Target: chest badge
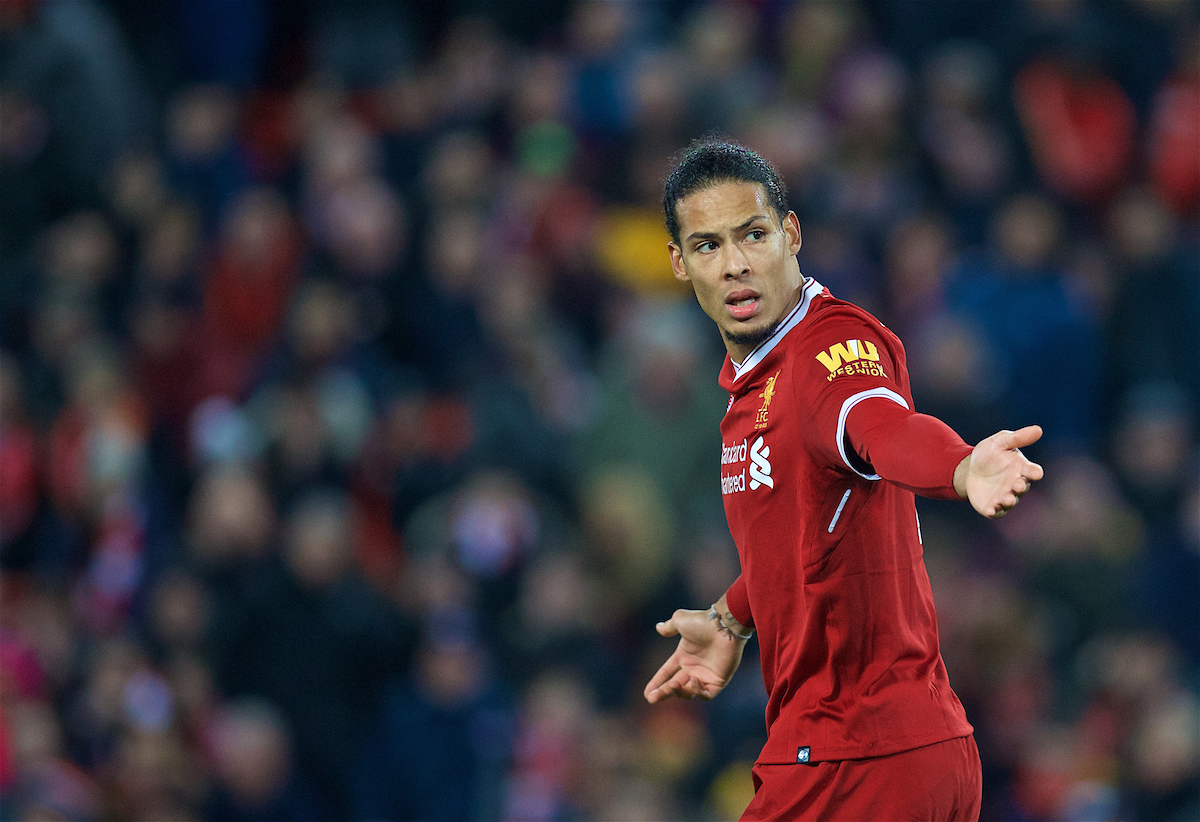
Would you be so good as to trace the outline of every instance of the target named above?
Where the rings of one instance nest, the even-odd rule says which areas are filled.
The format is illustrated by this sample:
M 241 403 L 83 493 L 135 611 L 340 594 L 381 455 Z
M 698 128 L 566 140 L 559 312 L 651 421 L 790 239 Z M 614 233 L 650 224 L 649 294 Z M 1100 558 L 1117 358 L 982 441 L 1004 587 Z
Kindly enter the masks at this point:
M 766 427 L 769 421 L 768 419 L 769 407 L 774 396 L 776 388 L 776 382 L 782 369 L 780 369 L 773 375 L 768 378 L 763 391 L 759 395 L 763 401 L 756 414 L 754 429 L 758 430 Z

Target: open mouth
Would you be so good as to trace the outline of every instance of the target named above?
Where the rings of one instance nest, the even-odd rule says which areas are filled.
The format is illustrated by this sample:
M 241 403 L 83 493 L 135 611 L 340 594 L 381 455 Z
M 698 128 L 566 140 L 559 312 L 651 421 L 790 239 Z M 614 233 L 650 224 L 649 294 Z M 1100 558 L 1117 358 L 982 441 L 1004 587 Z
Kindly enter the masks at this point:
M 726 303 L 731 316 L 736 320 L 742 321 L 750 319 L 757 314 L 759 306 L 760 296 L 757 292 L 743 290 L 729 294 L 726 299 Z

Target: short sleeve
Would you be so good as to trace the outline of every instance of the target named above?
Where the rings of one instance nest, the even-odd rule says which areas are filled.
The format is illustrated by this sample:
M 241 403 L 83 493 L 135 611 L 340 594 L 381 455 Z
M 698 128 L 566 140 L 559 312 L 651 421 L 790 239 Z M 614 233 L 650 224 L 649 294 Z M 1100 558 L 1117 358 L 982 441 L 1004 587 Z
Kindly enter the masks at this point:
M 874 319 L 845 309 L 833 309 L 809 328 L 794 364 L 793 386 L 801 403 L 812 410 L 814 429 L 810 433 L 815 450 L 830 464 L 869 480 L 880 479 L 869 464 L 856 454 L 846 435 L 846 423 L 849 413 L 857 404 L 870 399 L 882 399 L 911 410 L 904 354 L 898 338 Z

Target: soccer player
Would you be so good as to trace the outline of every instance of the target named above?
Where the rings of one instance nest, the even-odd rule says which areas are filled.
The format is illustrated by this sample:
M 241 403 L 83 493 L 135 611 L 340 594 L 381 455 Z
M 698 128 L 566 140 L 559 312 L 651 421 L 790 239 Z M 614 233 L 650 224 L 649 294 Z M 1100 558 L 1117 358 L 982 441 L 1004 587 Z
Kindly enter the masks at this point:
M 680 636 L 679 646 L 648 683 L 643 694 L 651 704 L 673 697 L 711 699 L 728 683 L 740 662 L 745 642 L 757 629 L 767 692 L 767 741 L 752 771 L 756 791 L 743 820 L 975 820 L 981 809 L 981 769 L 972 729 L 950 684 L 940 653 L 932 593 L 924 563 L 914 496 L 967 500 L 984 517 L 1002 517 L 1044 472 L 1018 450 L 1042 436 L 1038 426 L 996 433 L 972 448 L 940 420 L 915 412 L 901 341 L 868 312 L 837 298 L 798 268 L 801 229 L 777 171 L 761 155 L 729 141 L 705 140 L 689 146 L 665 183 L 664 202 L 674 276 L 692 285 L 698 302 L 722 333 L 728 353 L 718 381 L 730 396 L 722 432 L 721 484 L 727 519 L 739 553 L 742 573 L 710 610 L 680 610 L 656 628 L 663 636 Z

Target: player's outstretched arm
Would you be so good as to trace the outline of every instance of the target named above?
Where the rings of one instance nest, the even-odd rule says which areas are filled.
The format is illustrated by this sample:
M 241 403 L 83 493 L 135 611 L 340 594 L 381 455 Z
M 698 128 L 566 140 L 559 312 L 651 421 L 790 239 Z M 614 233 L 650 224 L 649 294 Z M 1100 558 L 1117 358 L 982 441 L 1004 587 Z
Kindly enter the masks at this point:
M 651 679 L 643 691 L 648 702 L 655 703 L 670 697 L 712 699 L 726 686 L 739 666 L 745 644 L 750 632 L 731 616 L 723 595 L 710 611 L 679 609 L 669 620 L 657 624 L 656 628 L 661 635 L 668 637 L 678 635 L 680 639 L 677 648 Z M 710 618 L 711 611 L 716 611 L 718 618 Z
M 1035 481 L 1042 479 L 1044 472 L 1041 466 L 1026 459 L 1019 449 L 1035 442 L 1042 436 L 1042 429 L 1035 425 L 1012 431 L 1001 431 L 979 442 L 970 454 L 959 463 L 954 474 L 954 487 L 959 496 L 968 499 L 976 511 L 989 518 L 1000 518 L 1013 508 Z

